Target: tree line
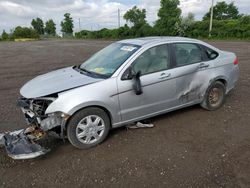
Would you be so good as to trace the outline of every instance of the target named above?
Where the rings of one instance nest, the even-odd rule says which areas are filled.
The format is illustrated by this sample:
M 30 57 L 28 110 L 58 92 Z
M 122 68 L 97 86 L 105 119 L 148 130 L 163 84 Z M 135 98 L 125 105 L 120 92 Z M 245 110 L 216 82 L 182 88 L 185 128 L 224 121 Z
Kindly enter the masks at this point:
M 35 18 L 37 19 L 32 19 L 31 24 L 32 27 L 25 27 L 17 26 L 14 30 L 9 33 L 7 33 L 4 29 L 1 36 L 1 40 L 12 40 L 22 38 L 32 38 L 37 39 L 41 37 L 41 36 L 46 37 L 55 37 L 57 36 L 56 31 L 56 25 L 52 18 L 50 19 L 44 23 L 42 19 L 40 18 Z M 61 30 L 63 34 L 63 36 L 73 36 L 73 27 L 74 27 L 73 23 L 73 19 L 70 15 L 69 13 L 64 13 L 64 18 L 61 23 Z
M 210 22 L 211 8 L 203 17 L 201 21 L 196 21 L 194 18 L 194 14 L 190 13 L 185 17 L 180 16 L 182 12 L 179 7 L 180 1 L 178 0 L 160 0 L 160 8 L 158 12 L 158 20 L 151 26 L 146 20 L 146 9 L 140 9 L 136 6 L 129 10 L 125 13 L 124 18 L 128 23 L 124 26 L 117 29 L 107 29 L 105 28 L 98 31 L 92 31 L 84 30 L 74 34 L 78 38 L 90 38 L 94 39 L 105 38 L 127 38 L 151 36 L 180 36 L 196 38 L 208 38 L 209 34 L 209 26 Z M 250 15 L 244 15 L 239 13 L 238 7 L 235 6 L 234 2 L 228 3 L 221 1 L 216 4 L 213 8 L 214 10 L 213 23 L 212 38 L 217 39 L 234 39 L 232 38 L 246 39 L 246 38 L 250 39 Z
M 126 12 L 123 17 L 126 21 L 128 23 L 118 29 L 109 29 L 105 28 L 98 31 L 94 31 L 84 30 L 77 32 L 73 35 L 73 30 L 74 26 L 72 16 L 68 13 L 64 13 L 64 18 L 61 23 L 61 30 L 64 37 L 72 36 L 81 39 L 99 39 L 103 38 L 108 39 L 127 38 L 151 36 L 182 36 L 196 38 L 208 38 L 208 31 L 210 19 L 211 9 L 204 15 L 202 21 L 196 21 L 193 14 L 189 13 L 185 18 L 181 16 L 182 10 L 179 8 L 180 0 L 160 0 L 160 8 L 158 12 L 158 20 L 151 26 L 146 20 L 146 9 L 141 9 L 136 6 Z M 241 39 L 250 38 L 250 16 L 246 15 L 240 14 L 238 9 L 233 2 L 229 3 L 223 1 L 218 3 L 213 7 L 214 11 L 213 24 L 212 37 L 220 39 L 241 38 Z M 44 23 L 42 19 L 37 18 L 32 20 L 31 25 L 33 27 L 22 27 L 18 26 L 9 34 L 3 31 L 1 38 L 3 40 L 9 40 L 19 38 L 38 38 L 41 36 L 49 37 L 48 36 L 56 37 L 56 25 L 52 19 L 51 19 Z

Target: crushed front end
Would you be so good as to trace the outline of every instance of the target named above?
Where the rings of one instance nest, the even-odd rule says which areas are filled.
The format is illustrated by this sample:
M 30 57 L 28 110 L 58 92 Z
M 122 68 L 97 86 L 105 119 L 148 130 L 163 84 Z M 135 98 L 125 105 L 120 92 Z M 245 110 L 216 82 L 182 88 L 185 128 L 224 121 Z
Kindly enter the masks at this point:
M 64 137 L 64 130 L 65 124 L 69 116 L 60 112 L 49 114 L 45 114 L 46 110 L 51 103 L 57 98 L 54 97 L 46 97 L 42 98 L 30 99 L 22 98 L 17 101 L 17 106 L 21 108 L 25 118 L 28 125 L 28 128 L 17 131 L 0 134 L 0 145 L 4 145 L 8 155 L 14 159 L 29 159 L 37 157 L 45 154 L 50 150 L 44 148 L 37 143 L 37 141 L 43 138 L 47 135 L 51 135 L 62 138 Z

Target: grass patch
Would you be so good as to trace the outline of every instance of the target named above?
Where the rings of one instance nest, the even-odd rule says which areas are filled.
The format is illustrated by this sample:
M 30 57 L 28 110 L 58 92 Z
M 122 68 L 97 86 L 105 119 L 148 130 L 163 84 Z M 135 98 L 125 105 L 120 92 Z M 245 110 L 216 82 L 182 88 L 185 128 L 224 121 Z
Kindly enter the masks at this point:
M 32 41 L 36 41 L 40 39 L 34 38 L 17 38 L 19 39 L 14 39 L 15 42 L 23 42 Z

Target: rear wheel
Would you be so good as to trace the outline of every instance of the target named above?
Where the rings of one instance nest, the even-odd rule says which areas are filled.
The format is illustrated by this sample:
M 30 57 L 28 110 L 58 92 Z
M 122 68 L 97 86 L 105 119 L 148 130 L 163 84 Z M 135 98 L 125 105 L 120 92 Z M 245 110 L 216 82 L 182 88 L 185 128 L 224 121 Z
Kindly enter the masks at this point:
M 80 149 L 84 149 L 89 148 L 95 146 L 104 141 L 104 140 L 107 136 L 110 128 L 110 120 L 106 112 L 99 108 L 91 107 L 92 108 L 87 108 L 80 111 L 75 114 L 69 122 L 67 128 L 67 135 L 69 140 L 72 145 Z
M 225 101 L 226 94 L 226 90 L 225 86 L 222 82 L 218 81 L 216 81 L 209 87 L 205 95 L 203 102 L 201 104 L 202 107 L 206 109 L 211 111 L 219 109 L 224 103 Z

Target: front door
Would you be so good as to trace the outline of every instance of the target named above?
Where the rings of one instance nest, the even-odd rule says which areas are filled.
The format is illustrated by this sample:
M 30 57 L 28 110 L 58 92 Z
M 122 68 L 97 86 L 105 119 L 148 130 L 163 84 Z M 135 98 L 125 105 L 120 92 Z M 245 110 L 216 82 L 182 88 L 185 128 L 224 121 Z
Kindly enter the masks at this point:
M 130 80 L 117 80 L 118 87 L 120 106 L 121 111 L 122 121 L 131 121 L 141 119 L 148 116 L 152 115 L 156 115 L 161 112 L 173 107 L 177 105 L 176 96 L 176 81 L 172 77 L 172 70 L 168 68 L 170 68 L 170 59 L 169 46 L 166 44 L 153 47 L 147 50 L 138 57 L 131 65 L 135 72 L 141 71 L 142 76 L 140 77 L 142 88 L 142 95 L 136 95 L 132 87 L 134 81 Z

